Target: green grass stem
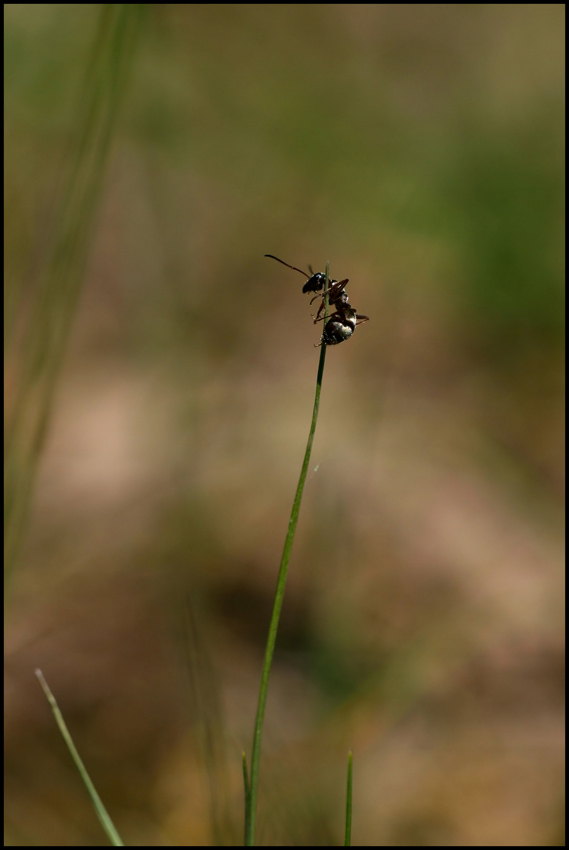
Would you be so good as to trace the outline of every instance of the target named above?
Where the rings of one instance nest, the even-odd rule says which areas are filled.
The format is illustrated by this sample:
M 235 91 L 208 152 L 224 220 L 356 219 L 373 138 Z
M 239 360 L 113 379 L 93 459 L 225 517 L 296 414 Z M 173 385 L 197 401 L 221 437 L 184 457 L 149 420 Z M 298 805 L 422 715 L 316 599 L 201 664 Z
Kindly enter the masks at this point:
M 246 796 L 245 837 L 245 846 L 255 846 L 255 823 L 262 733 L 268 688 L 268 684 L 275 646 L 279 620 L 282 607 L 288 569 L 312 448 L 318 415 L 326 351 L 326 345 L 322 342 L 319 361 L 312 419 L 304 458 L 289 521 L 278 577 L 274 603 L 268 635 L 262 674 L 252 748 L 251 767 L 248 800 Z M 329 262 L 326 266 L 325 307 L 324 327 L 328 314 L 328 296 Z
M 345 836 L 344 846 L 351 846 L 351 835 L 352 813 L 352 789 L 353 767 L 353 754 L 351 750 L 348 755 L 347 787 L 346 802 Z
M 35 673 L 53 712 L 57 724 L 74 762 L 91 798 L 95 810 L 103 828 L 113 846 L 124 846 L 122 841 L 105 807 L 100 798 L 77 750 L 55 699 L 41 671 L 37 669 Z

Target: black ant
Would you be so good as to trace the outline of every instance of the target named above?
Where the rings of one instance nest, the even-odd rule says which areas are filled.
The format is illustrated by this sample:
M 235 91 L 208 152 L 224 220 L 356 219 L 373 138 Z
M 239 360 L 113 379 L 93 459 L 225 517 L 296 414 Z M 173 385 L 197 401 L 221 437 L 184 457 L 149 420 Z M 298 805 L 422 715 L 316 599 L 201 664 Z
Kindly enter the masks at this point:
M 300 269 L 285 262 L 274 255 L 268 254 L 265 255 L 306 276 L 307 280 L 303 287 L 303 293 L 310 292 L 316 292 L 310 303 L 321 296 L 321 303 L 313 322 L 324 321 L 324 316 L 320 316 L 325 304 L 325 297 L 328 293 L 329 302 L 335 308 L 335 312 L 328 316 L 320 342 L 317 347 L 323 344 L 330 345 L 338 344 L 348 339 L 353 333 L 357 325 L 369 320 L 367 316 L 356 313 L 355 309 L 350 305 L 345 288 L 350 279 L 339 281 L 329 279 L 329 286 L 327 292 L 319 292 L 325 289 L 326 276 L 323 272 L 314 273 L 309 265 L 310 275 Z

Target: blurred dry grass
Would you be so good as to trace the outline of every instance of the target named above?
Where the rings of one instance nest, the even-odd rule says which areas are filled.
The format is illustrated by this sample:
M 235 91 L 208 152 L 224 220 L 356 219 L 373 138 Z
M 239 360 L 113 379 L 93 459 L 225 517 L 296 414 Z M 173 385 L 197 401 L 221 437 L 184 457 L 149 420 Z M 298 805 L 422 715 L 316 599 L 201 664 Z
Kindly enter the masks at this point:
M 354 747 L 354 845 L 563 845 L 563 234 L 564 8 L 560 5 L 176 5 L 148 8 L 105 177 L 82 291 L 41 457 L 30 520 L 10 592 L 6 631 L 5 785 L 8 845 L 98 845 L 103 837 L 35 681 L 33 668 L 43 668 L 95 782 L 127 845 L 241 843 L 241 749 L 249 751 L 271 596 L 310 418 L 318 337 L 297 275 L 262 257 L 269 250 L 293 263 L 349 277 L 352 302 L 373 320 L 328 356 L 319 425 L 292 563 L 268 705 L 259 815 L 259 843 L 328 845 L 341 842 L 346 752 Z M 15 399 L 34 390 L 21 376 L 29 323 L 54 236 L 58 190 L 68 171 L 66 152 L 77 131 L 76 106 L 97 26 L 98 6 L 6 5 L 5 313 L 18 332 L 8 338 L 5 360 L 8 427 Z

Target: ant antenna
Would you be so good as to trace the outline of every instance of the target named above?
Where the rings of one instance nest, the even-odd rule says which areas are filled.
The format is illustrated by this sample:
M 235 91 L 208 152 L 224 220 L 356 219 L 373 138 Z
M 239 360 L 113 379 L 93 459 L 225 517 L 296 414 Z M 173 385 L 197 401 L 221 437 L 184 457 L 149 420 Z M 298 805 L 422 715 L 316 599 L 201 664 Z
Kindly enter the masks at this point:
M 266 254 L 263 256 L 272 258 L 283 264 L 293 270 L 299 271 L 303 275 L 308 278 L 310 277 L 307 273 L 291 265 L 280 259 L 274 255 L 268 254 Z

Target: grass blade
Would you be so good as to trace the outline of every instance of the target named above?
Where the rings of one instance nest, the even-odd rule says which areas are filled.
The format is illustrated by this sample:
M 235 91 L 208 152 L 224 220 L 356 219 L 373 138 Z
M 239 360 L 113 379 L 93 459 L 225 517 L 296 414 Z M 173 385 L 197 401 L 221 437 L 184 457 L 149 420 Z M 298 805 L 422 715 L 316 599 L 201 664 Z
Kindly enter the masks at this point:
M 58 727 L 90 796 L 95 810 L 103 828 L 113 846 L 124 846 L 120 837 L 92 782 L 75 746 L 56 701 L 41 671 L 37 669 L 35 673 L 53 712 Z
M 186 593 L 183 606 L 184 620 L 183 642 L 186 652 L 186 666 L 189 686 L 188 691 L 189 707 L 196 730 L 196 754 L 209 800 L 209 811 L 213 846 L 226 846 L 234 843 L 235 836 L 233 828 L 226 755 L 223 712 L 219 693 L 215 681 L 215 675 L 206 645 L 202 638 L 198 614 L 190 593 Z
M 318 414 L 326 351 L 326 345 L 322 343 L 320 353 L 312 419 L 304 458 L 293 504 L 278 575 L 274 604 L 269 629 L 261 681 L 253 741 L 249 795 L 246 801 L 245 836 L 245 846 L 254 846 L 255 836 L 255 824 L 262 732 L 270 672 L 274 653 L 279 620 L 283 602 L 287 573 L 311 454 Z M 325 310 L 324 327 L 328 314 L 328 296 L 329 262 L 326 266 Z
M 352 785 L 353 763 L 353 754 L 351 750 L 348 755 L 347 789 L 346 802 L 345 838 L 344 842 L 344 846 L 351 846 L 351 834 L 352 812 Z

